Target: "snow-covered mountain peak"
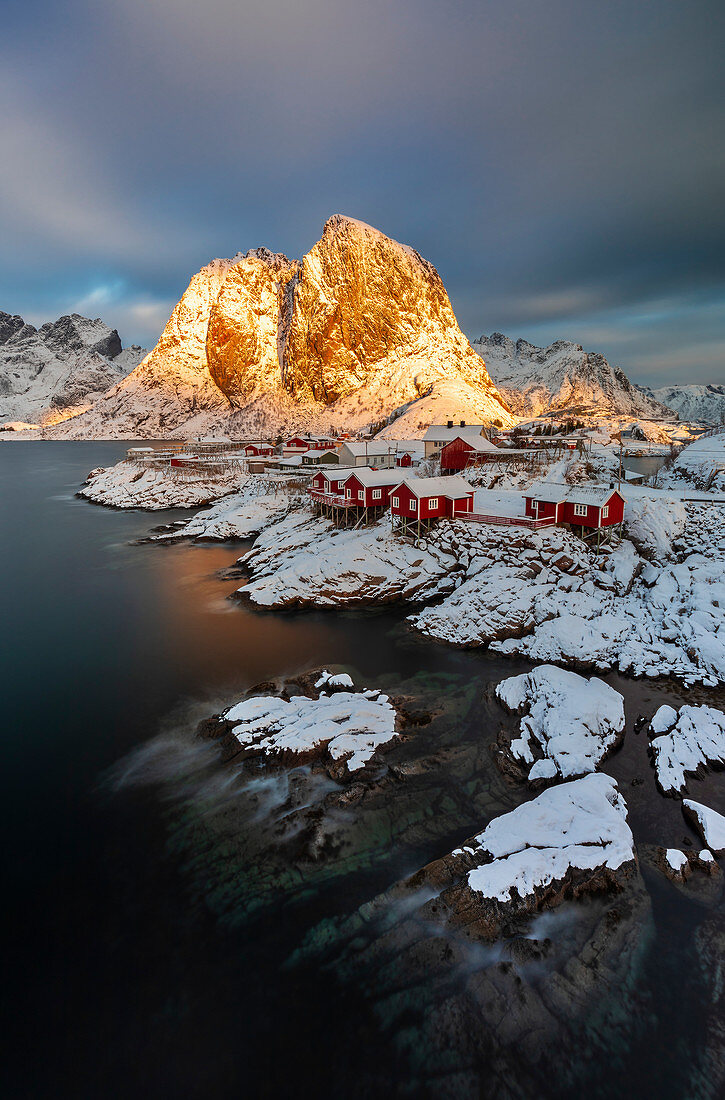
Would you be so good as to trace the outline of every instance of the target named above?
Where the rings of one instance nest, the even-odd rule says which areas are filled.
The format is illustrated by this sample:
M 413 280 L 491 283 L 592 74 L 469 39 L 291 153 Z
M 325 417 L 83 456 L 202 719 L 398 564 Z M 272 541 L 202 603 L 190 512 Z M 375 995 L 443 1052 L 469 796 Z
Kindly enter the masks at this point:
M 544 348 L 539 348 L 522 339 L 515 341 L 495 332 L 491 337 L 483 336 L 473 343 L 474 349 L 485 359 L 490 374 L 513 411 L 524 417 L 533 417 L 552 412 L 570 415 L 620 415 L 648 419 L 672 419 L 672 413 L 652 397 L 633 385 L 621 369 L 610 365 L 603 355 L 585 351 L 580 344 L 559 340 Z
M 494 387 L 483 363 L 460 330 L 437 270 L 416 252 L 355 219 L 336 214 L 326 221 L 321 238 L 300 261 L 258 247 L 228 260 L 216 259 L 193 277 L 150 356 L 87 414 L 62 428 L 65 434 L 165 435 L 172 431 L 187 435 L 216 428 L 230 432 L 275 432 L 284 428 L 362 427 L 426 399 L 420 415 L 436 420 L 438 393 L 449 408 L 458 401 L 461 417 L 512 423 L 510 413 Z
M 111 386 L 136 366 L 146 353 L 144 349 L 136 347 L 123 349 L 119 334 L 100 319 L 89 319 L 75 313 L 44 324 L 38 330 L 18 316 L 0 313 L 0 420 L 20 420 L 25 422 L 51 424 L 86 409 Z

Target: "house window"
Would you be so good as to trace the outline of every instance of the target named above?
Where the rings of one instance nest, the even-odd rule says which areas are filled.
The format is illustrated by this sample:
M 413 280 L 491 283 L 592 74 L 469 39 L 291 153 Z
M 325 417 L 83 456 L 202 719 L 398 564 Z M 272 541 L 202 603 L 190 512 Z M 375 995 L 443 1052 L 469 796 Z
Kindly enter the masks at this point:
M 382 489 L 374 489 L 372 493 L 372 500 L 380 500 L 382 497 Z
M 412 511 L 416 511 L 417 509 L 417 503 L 418 503 L 416 498 L 412 498 L 410 502 L 410 510 Z
M 399 499 L 397 496 L 393 496 L 395 497 L 392 497 L 392 507 L 397 509 L 398 507 L 399 509 Z
M 363 501 L 365 496 L 364 490 L 359 490 L 358 493 L 358 500 Z
M 587 506 L 582 504 L 574 504 L 574 515 L 576 516 L 585 517 L 587 514 Z
M 346 498 L 351 500 L 352 496 L 352 490 L 348 488 L 347 490 L 346 488 Z
M 438 498 L 429 498 L 428 505 L 429 509 L 434 509 L 438 507 Z
M 535 500 L 533 501 L 532 502 L 532 508 L 534 512 L 538 513 L 539 511 L 539 501 Z
M 602 518 L 607 518 L 609 513 L 609 506 L 605 505 L 602 510 Z

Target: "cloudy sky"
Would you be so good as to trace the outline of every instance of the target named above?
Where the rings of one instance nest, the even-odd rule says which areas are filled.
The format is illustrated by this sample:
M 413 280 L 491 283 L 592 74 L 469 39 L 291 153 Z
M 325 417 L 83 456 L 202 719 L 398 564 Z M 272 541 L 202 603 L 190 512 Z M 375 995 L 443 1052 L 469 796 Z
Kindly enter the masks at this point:
M 463 328 L 472 337 L 497 330 L 538 343 L 570 338 L 606 355 L 642 383 L 725 382 L 725 261 L 723 95 L 725 9 L 721 3 L 665 0 L 257 0 L 4 0 L 0 55 L 0 308 L 38 322 L 73 310 L 107 319 L 126 340 L 152 345 L 191 274 L 210 259 L 262 244 L 298 257 L 313 245 L 330 213 L 349 213 L 412 245 L 437 265 Z

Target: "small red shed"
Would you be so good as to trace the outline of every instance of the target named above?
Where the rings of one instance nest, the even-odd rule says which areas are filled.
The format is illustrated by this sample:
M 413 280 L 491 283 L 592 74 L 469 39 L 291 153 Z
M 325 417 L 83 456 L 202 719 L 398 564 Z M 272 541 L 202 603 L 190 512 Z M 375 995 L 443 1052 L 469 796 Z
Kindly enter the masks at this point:
M 246 456 L 251 457 L 268 456 L 274 454 L 274 448 L 272 444 L 266 443 L 250 443 L 245 446 L 244 452 Z
M 445 476 L 429 478 L 412 478 L 402 481 L 392 489 L 390 497 L 392 515 L 400 518 L 405 530 L 411 521 L 427 527 L 434 521 L 443 518 L 452 518 L 473 511 L 474 488 L 460 476 Z
M 526 496 L 526 514 L 536 518 L 553 518 L 555 522 L 594 529 L 618 525 L 623 522 L 625 501 L 617 489 L 593 486 L 542 485 L 534 488 Z

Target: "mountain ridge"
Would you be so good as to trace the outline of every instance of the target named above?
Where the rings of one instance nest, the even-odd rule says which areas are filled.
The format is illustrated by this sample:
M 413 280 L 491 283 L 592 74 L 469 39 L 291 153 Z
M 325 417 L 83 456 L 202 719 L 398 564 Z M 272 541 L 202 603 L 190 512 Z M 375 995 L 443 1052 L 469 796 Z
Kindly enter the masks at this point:
M 61 316 L 55 322 L 47 321 L 37 329 L 19 316 L 0 312 L 0 419 L 39 422 L 50 426 L 91 406 L 101 395 L 133 369 L 146 354 L 146 350 L 134 345 L 124 349 L 118 333 L 99 318 L 91 319 L 76 313 Z
M 300 261 L 261 247 L 213 261 L 192 277 L 154 349 L 130 375 L 118 383 L 86 413 L 57 428 L 57 435 L 82 437 L 110 433 L 124 437 L 225 431 L 237 434 L 338 427 L 362 428 L 386 418 L 396 409 L 424 398 L 435 416 L 435 392 L 458 393 L 471 418 L 513 423 L 509 410 L 493 384 L 484 364 L 460 329 L 437 269 L 415 251 L 356 219 L 334 214 L 325 224 L 320 239 Z
M 539 348 L 523 339 L 515 341 L 498 332 L 489 336 L 482 336 L 471 345 L 485 360 L 491 375 L 512 409 L 518 416 L 531 417 L 553 413 L 561 415 L 591 415 L 630 416 L 643 419 L 674 419 L 673 412 L 631 382 L 620 368 L 611 366 L 602 354 L 584 351 L 583 346 L 569 341 L 559 340 L 544 348 Z

